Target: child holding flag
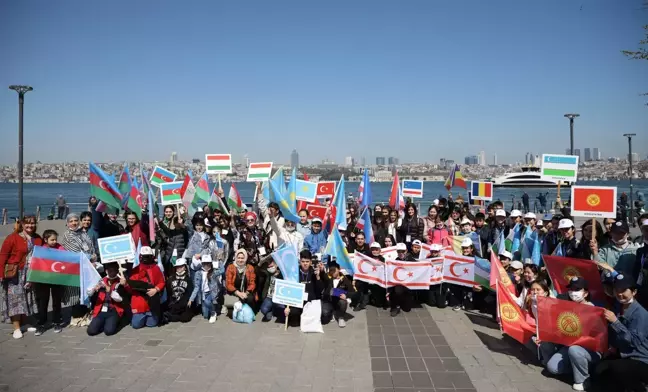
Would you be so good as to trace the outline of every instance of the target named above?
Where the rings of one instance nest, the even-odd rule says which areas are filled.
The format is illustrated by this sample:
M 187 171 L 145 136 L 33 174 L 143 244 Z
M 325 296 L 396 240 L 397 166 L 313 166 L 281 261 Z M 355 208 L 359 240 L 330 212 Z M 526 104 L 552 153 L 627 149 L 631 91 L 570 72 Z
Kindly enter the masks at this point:
M 124 299 L 126 295 L 126 281 L 123 277 L 118 275 L 119 270 L 119 266 L 117 262 L 111 262 L 102 264 L 107 274 L 96 286 L 88 289 L 87 294 L 94 305 L 92 313 L 93 318 L 86 330 L 89 336 L 94 336 L 104 332 L 107 337 L 113 335 L 117 332 L 120 321 L 124 314 Z
M 51 292 L 53 316 L 53 329 L 54 333 L 60 333 L 62 330 L 62 318 L 61 314 L 62 302 L 62 298 L 65 286 L 45 283 L 33 283 L 33 288 L 36 298 L 37 306 L 38 310 L 37 323 L 35 334 L 37 337 L 44 333 L 47 320 L 48 306 Z M 45 230 L 42 237 L 46 247 L 63 251 L 63 247 L 58 242 L 58 235 L 56 231 L 52 230 Z

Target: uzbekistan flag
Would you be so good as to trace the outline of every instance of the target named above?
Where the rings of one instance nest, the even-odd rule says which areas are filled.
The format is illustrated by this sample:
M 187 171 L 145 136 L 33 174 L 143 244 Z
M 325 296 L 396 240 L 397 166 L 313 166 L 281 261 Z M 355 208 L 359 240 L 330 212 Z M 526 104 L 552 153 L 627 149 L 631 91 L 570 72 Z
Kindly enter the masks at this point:
M 492 182 L 486 182 L 472 181 L 471 184 L 471 191 L 470 195 L 473 200 L 492 200 L 493 196 L 493 186 Z
M 211 174 L 226 173 L 231 173 L 232 169 L 231 154 L 206 154 L 206 171 Z
M 272 170 L 272 162 L 264 162 L 262 163 L 250 163 L 248 171 L 247 182 L 265 181 L 269 181 Z
M 27 277 L 28 282 L 44 283 L 49 284 L 80 287 L 80 268 L 81 254 L 79 253 L 49 248 L 50 247 L 35 246 L 30 263 L 29 271 Z
M 403 196 L 408 197 L 406 196 L 413 197 L 419 197 L 417 198 L 423 197 L 423 182 L 416 180 L 403 180 L 403 186 L 402 190 Z
M 158 166 L 156 166 L 151 176 L 150 181 L 151 185 L 158 186 L 161 184 L 176 181 L 177 175 L 173 173 Z
M 573 186 L 571 191 L 572 211 L 572 216 L 582 216 L 596 218 L 616 218 L 616 201 L 617 187 L 611 187 L 579 186 Z
M 177 204 L 181 204 L 182 202 L 181 190 L 184 182 L 170 182 L 160 184 L 161 194 L 161 204 L 164 205 Z

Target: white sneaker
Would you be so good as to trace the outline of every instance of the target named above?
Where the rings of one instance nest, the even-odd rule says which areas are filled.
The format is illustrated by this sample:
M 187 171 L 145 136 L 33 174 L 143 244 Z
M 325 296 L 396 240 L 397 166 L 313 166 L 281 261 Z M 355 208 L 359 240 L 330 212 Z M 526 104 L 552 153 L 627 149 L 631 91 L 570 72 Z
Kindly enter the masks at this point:
M 20 329 L 15 329 L 13 333 L 13 338 L 16 339 L 20 339 L 24 336 L 23 335 Z
M 27 331 L 30 332 L 36 332 L 37 328 L 32 326 L 31 326 L 27 328 Z
M 217 318 L 217 316 L 216 315 L 212 315 L 209 319 L 209 323 L 212 324 L 216 322 Z
M 346 327 L 346 323 L 344 319 L 342 318 L 341 317 L 338 321 L 338 324 L 340 328 L 342 328 Z
M 222 306 L 220 311 L 220 315 L 226 317 L 228 313 L 228 308 L 226 306 Z
M 573 383 L 572 389 L 578 391 L 584 391 L 584 384 L 582 383 L 575 383 L 574 385 Z

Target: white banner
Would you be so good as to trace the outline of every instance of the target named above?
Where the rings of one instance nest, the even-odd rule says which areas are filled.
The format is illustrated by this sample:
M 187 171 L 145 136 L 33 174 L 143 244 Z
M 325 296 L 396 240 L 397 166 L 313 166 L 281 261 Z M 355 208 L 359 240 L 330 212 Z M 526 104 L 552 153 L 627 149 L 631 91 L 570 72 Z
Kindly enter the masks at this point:
M 368 257 L 358 252 L 353 256 L 354 279 L 377 285 L 384 288 L 386 287 L 385 276 L 385 265 L 381 261 Z
M 387 287 L 402 286 L 412 289 L 428 289 L 430 285 L 431 267 L 430 261 L 418 261 L 416 262 L 408 261 L 386 260 Z

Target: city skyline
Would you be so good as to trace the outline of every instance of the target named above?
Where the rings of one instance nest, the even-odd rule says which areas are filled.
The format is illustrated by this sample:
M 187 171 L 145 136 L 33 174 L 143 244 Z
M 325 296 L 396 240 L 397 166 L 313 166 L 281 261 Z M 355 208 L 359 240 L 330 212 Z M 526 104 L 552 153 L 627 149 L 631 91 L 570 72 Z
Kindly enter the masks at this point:
M 643 37 L 644 13 L 638 11 L 642 1 L 615 2 L 593 0 L 584 5 L 568 2 L 515 3 L 495 0 L 466 7 L 461 4 L 415 0 L 406 4 L 366 0 L 309 4 L 288 0 L 278 5 L 255 1 L 253 5 L 238 3 L 135 3 L 118 0 L 108 3 L 42 3 L 35 15 L 30 2 L 5 2 L 0 5 L 0 43 L 7 53 L 21 53 L 0 63 L 0 132 L 0 164 L 16 164 L 18 96 L 6 86 L 23 83 L 35 88 L 25 96 L 25 162 L 54 162 L 71 157 L 82 161 L 165 160 L 173 150 L 180 159 L 195 159 L 223 144 L 235 156 L 247 154 L 251 161 L 284 161 L 296 144 L 315 140 L 310 149 L 302 148 L 301 164 L 314 164 L 326 158 L 340 163 L 347 157 L 398 157 L 401 162 L 437 162 L 442 157 L 461 163 L 465 157 L 485 151 L 489 157 L 497 153 L 499 162 L 514 163 L 530 149 L 536 154 L 560 152 L 569 142 L 569 125 L 563 113 L 580 113 L 575 122 L 575 145 L 604 145 L 606 156 L 626 157 L 628 144 L 622 133 L 637 133 L 634 148 L 640 157 L 646 157 L 648 119 L 641 84 L 645 74 L 645 62 L 627 60 L 620 50 L 636 48 Z M 31 20 L 28 30 L 22 23 Z

